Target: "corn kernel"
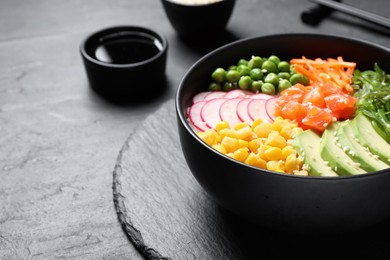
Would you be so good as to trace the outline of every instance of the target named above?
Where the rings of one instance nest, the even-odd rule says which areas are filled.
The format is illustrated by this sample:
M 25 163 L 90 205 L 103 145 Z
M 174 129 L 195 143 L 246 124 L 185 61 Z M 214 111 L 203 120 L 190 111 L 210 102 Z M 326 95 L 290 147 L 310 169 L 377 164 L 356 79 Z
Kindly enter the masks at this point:
M 280 132 L 275 132 L 275 131 L 271 133 L 270 133 L 268 138 L 265 143 L 265 144 L 276 147 L 283 148 L 285 147 L 287 143 L 285 138 L 278 133 Z
M 266 167 L 266 161 L 262 159 L 257 155 L 253 152 L 250 152 L 248 156 L 245 161 L 245 163 L 246 163 L 253 166 L 265 169 Z
M 268 170 L 280 172 L 284 172 L 284 162 L 280 160 L 278 161 L 272 160 L 274 161 L 269 161 L 266 163 L 266 167 Z
M 212 145 L 213 148 L 222 153 L 225 154 L 227 153 L 225 147 L 220 144 L 216 144 Z
M 267 160 L 269 161 L 276 160 L 274 161 L 280 160 L 282 156 L 282 152 L 281 148 L 277 147 L 270 147 L 270 148 L 264 151 L 264 155 Z
M 252 132 L 249 126 L 245 126 L 243 127 L 242 127 L 236 130 L 236 134 L 237 138 L 245 140 L 250 140 L 250 139 L 252 136 Z
M 209 129 L 204 132 L 199 132 L 198 135 L 204 142 L 211 146 L 220 142 L 220 137 L 217 132 L 213 129 Z
M 235 151 L 234 150 L 233 157 L 233 158 L 239 161 L 243 162 L 247 159 L 248 155 L 249 154 L 247 149 L 245 148 L 240 148 Z
M 260 138 L 256 138 L 256 139 L 251 140 L 249 143 L 248 147 L 252 152 L 257 153 L 258 151 L 258 150 L 262 144 L 262 140 Z
M 295 156 L 297 155 L 297 153 L 295 149 L 290 145 L 285 146 L 282 150 L 282 158 L 280 159 L 285 160 L 286 160 L 287 157 L 292 154 Z
M 234 130 L 238 130 L 246 127 L 250 127 L 249 126 L 247 122 L 239 122 L 241 123 L 237 123 L 233 128 Z
M 239 148 L 239 142 L 237 138 L 233 138 L 228 136 L 225 136 L 222 140 L 221 144 L 225 149 L 227 153 L 229 153 L 233 152 Z
M 239 148 L 248 148 L 249 144 L 249 142 L 245 140 L 239 139 L 238 140 L 238 144 Z
M 299 162 L 296 156 L 297 155 L 291 154 L 286 158 L 285 163 L 285 171 L 288 173 L 292 173 L 300 168 Z
M 230 126 L 228 122 L 224 121 L 221 121 L 217 123 L 215 127 L 215 128 L 217 131 L 218 132 L 223 129 L 230 128 Z
M 220 136 L 222 139 L 227 136 L 233 138 L 238 138 L 237 132 L 235 130 L 228 128 L 224 128 L 222 129 L 218 132 Z
M 271 148 L 271 146 L 264 144 L 263 145 L 262 144 L 258 150 L 258 153 L 261 159 L 268 161 L 268 160 L 265 155 L 265 151 L 266 151 Z
M 284 126 L 280 131 L 280 135 L 284 137 L 286 140 L 291 139 L 292 139 L 294 134 L 293 130 L 294 129 L 289 126 Z
M 270 133 L 271 133 L 272 129 L 272 128 L 271 124 L 264 122 L 262 123 L 261 123 L 252 130 L 257 134 L 257 136 L 260 138 L 267 138 Z
M 253 131 L 255 127 L 256 127 L 264 121 L 260 118 L 256 118 L 258 119 L 255 119 L 251 126 L 251 130 Z

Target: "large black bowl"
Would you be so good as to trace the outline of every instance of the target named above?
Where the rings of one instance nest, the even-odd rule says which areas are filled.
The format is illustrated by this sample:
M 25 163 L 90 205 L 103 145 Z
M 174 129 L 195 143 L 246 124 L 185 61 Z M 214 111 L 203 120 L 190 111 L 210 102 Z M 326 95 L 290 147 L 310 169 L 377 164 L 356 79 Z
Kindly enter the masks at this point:
M 374 63 L 378 63 L 385 71 L 390 72 L 390 50 L 386 48 L 365 41 L 329 35 L 299 34 L 284 34 L 244 39 L 224 46 L 206 55 L 193 65 L 184 77 L 177 91 L 175 101 L 181 146 L 188 166 L 198 182 L 216 202 L 232 212 L 250 221 L 277 230 L 304 233 L 327 233 L 353 231 L 390 219 L 390 169 L 358 176 L 346 177 L 310 177 L 287 175 L 256 168 L 234 160 L 218 152 L 204 143 L 191 128 L 187 121 L 187 109 L 191 103 L 191 99 L 194 94 L 207 89 L 212 71 L 218 67 L 226 67 L 237 62 L 241 58 L 246 58 L 256 55 L 266 57 L 274 54 L 285 60 L 303 55 L 309 58 L 320 57 L 324 58 L 342 56 L 345 60 L 357 62 L 359 70 L 374 69 Z

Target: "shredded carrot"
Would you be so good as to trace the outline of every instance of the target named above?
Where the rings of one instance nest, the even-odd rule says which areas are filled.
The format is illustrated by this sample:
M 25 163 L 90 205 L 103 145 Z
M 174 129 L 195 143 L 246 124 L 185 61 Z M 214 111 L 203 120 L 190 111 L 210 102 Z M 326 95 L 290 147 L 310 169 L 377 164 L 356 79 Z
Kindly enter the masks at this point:
M 301 59 L 297 58 L 290 60 L 290 63 L 293 64 L 296 71 L 307 76 L 311 82 L 311 84 L 317 83 L 321 84 L 331 84 L 337 87 L 343 91 L 347 93 L 352 93 L 353 89 L 351 85 L 352 81 L 352 75 L 357 63 L 344 61 L 344 60 L 340 55 L 337 59 L 329 58 L 325 60 L 320 58 L 313 59 L 307 59 L 304 55 Z

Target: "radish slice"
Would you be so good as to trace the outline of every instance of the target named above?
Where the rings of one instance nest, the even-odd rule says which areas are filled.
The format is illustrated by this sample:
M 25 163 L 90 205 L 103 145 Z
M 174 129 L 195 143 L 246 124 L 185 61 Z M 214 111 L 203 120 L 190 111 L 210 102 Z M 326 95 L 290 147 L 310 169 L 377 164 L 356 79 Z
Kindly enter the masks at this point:
M 268 100 L 262 99 L 252 99 L 248 104 L 248 113 L 252 120 L 254 120 L 258 118 L 260 118 L 263 120 L 271 120 L 268 115 L 266 111 L 265 105 L 267 101 Z
M 205 92 L 201 92 L 195 95 L 192 100 L 194 104 L 195 103 L 196 103 L 200 101 L 204 101 L 205 96 L 211 93 L 209 92 L 211 91 L 203 91 Z
M 266 111 L 268 115 L 271 119 L 272 121 L 275 120 L 275 106 L 278 99 L 277 97 L 273 97 L 273 98 L 267 100 L 266 105 L 265 103 Z
M 230 98 L 228 99 L 239 97 L 245 97 L 254 95 L 254 93 L 250 91 L 246 90 L 239 89 L 235 89 L 227 92 L 226 93 L 224 96 L 224 98 Z
M 189 119 L 192 124 L 196 129 L 196 130 L 204 132 L 205 131 L 209 129 L 210 129 L 202 119 L 201 116 L 201 111 L 204 106 L 207 102 L 205 101 L 199 101 L 195 103 L 190 107 L 188 114 Z
M 221 105 L 220 110 L 220 118 L 224 121 L 228 122 L 230 127 L 232 128 L 237 124 L 241 122 L 242 122 L 238 116 L 237 113 L 237 104 L 243 99 L 240 97 L 235 97 L 237 98 L 228 99 Z
M 201 117 L 208 127 L 216 129 L 215 128 L 216 124 L 221 121 L 222 121 L 220 117 L 220 109 L 221 105 L 228 99 L 220 98 L 216 98 L 210 100 L 205 104 L 201 110 Z
M 270 95 L 262 93 L 258 93 L 256 94 L 255 94 L 251 96 L 250 97 L 250 98 L 255 99 L 267 99 L 267 100 L 272 98 L 275 96 L 271 95 Z
M 251 100 L 252 99 L 247 98 L 243 98 L 237 105 L 237 114 L 240 120 L 244 122 L 247 122 L 251 126 L 254 120 L 249 116 L 248 111 L 248 105 Z
M 218 98 L 223 98 L 226 93 L 227 92 L 219 91 L 210 91 L 209 94 L 204 97 L 205 102 L 206 101 Z

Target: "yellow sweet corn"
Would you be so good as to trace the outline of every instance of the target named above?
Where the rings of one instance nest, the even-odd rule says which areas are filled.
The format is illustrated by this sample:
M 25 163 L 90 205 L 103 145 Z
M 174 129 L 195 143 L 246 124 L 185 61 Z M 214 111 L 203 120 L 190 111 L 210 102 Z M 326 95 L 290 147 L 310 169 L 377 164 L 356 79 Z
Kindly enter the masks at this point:
M 278 147 L 271 147 L 264 151 L 264 155 L 267 160 L 270 161 L 276 161 L 281 160 L 282 154 L 282 149 Z
M 282 150 L 282 154 L 281 158 L 282 160 L 286 160 L 287 157 L 292 154 L 296 157 L 297 155 L 297 151 L 290 145 L 285 146 Z
M 216 130 L 219 134 L 220 130 L 228 128 L 230 128 L 230 126 L 228 122 L 225 121 L 221 121 L 217 123 L 215 129 L 216 127 Z
M 303 131 L 295 122 L 278 117 L 271 123 L 258 118 L 250 125 L 247 123 L 239 123 L 233 126 L 223 121 L 216 124 L 216 128 L 197 133 L 200 138 L 206 143 L 218 151 L 236 160 L 243 162 L 252 166 L 288 174 L 304 175 L 308 173 L 303 167 L 303 163 L 297 152 L 291 144 L 296 134 Z
M 239 142 L 237 138 L 233 138 L 228 136 L 225 136 L 222 140 L 221 144 L 225 149 L 227 153 L 229 153 L 233 152 L 239 148 Z
M 220 142 L 221 141 L 220 137 L 217 132 L 213 129 L 209 129 L 204 132 L 201 132 L 197 133 L 200 138 L 206 143 L 211 146 L 212 146 Z
M 257 138 L 252 140 L 248 143 L 248 147 L 252 152 L 257 153 L 258 151 L 258 150 L 263 143 L 261 139 L 262 138 Z
M 256 153 L 252 152 L 250 152 L 245 161 L 245 163 L 246 163 L 253 166 L 265 169 L 266 168 L 266 164 L 267 162 L 259 157 Z
M 266 164 L 267 169 L 270 170 L 280 172 L 285 172 L 284 169 L 284 161 L 278 160 L 280 161 L 270 160 L 272 161 L 268 161 Z
M 265 144 L 272 146 L 281 148 L 281 149 L 285 147 L 287 143 L 286 139 L 282 136 L 281 136 L 279 132 L 274 131 L 270 133 L 267 140 L 266 140 Z
M 253 129 L 253 130 L 257 135 L 260 138 L 267 138 L 270 133 L 272 130 L 272 125 L 266 122 L 262 122 Z
M 241 148 L 237 149 L 237 150 L 233 152 L 233 158 L 239 161 L 244 162 L 247 158 L 249 153 L 248 152 L 247 148 Z

